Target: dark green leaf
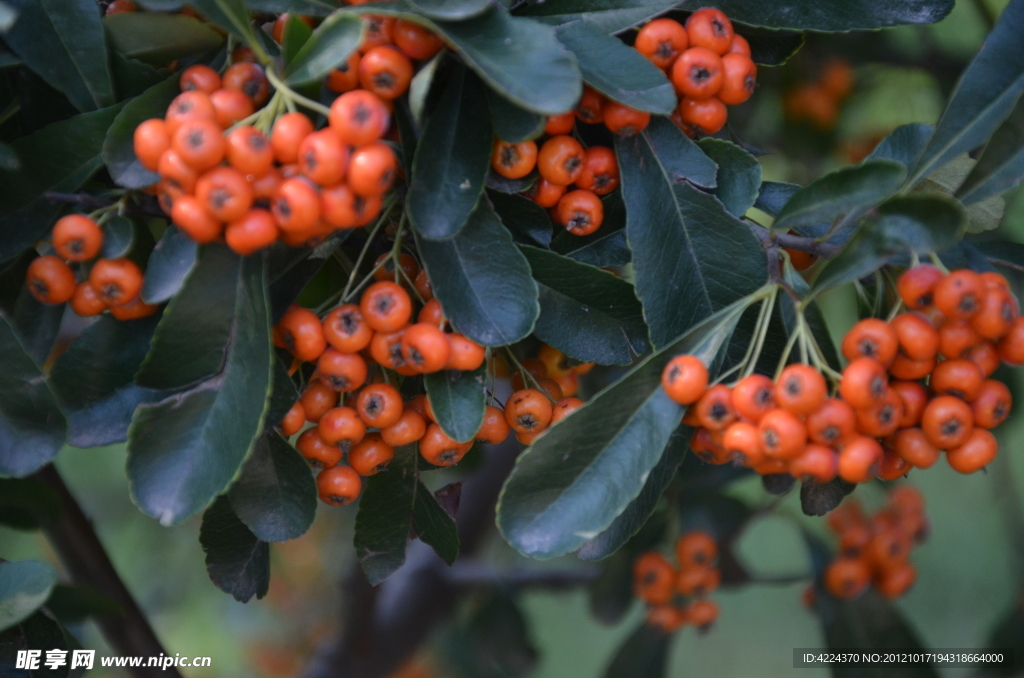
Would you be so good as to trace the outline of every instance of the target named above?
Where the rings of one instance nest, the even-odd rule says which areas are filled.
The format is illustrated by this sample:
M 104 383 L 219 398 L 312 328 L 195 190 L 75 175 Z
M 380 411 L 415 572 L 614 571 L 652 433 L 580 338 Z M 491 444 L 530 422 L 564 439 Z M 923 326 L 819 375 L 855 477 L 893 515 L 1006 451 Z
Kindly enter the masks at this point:
M 233 511 L 227 496 L 221 496 L 204 512 L 200 534 L 200 543 L 206 555 L 206 567 L 210 578 L 217 587 L 230 594 L 240 602 L 246 603 L 255 595 L 259 600 L 268 592 L 270 575 L 269 544 L 257 538 Z
M 795 193 L 778 214 L 772 227 L 781 230 L 827 222 L 849 213 L 872 206 L 895 194 L 906 176 L 906 167 L 894 161 L 882 160 L 871 160 L 862 164 L 843 168 L 829 173 L 807 185 Z
M 658 463 L 673 431 L 678 427 L 683 408 L 667 397 L 660 386 L 661 371 L 672 357 L 681 353 L 694 354 L 710 365 L 727 340 L 748 302 L 743 299 L 702 322 L 661 351 L 653 354 L 574 413 L 545 432 L 519 458 L 501 493 L 498 508 L 498 526 L 507 542 L 526 556 L 548 558 L 574 551 L 605 530 L 642 491 L 649 474 Z
M 31 530 L 38 529 L 56 520 L 61 511 L 61 500 L 53 489 L 37 480 L 31 478 L 9 479 L 0 477 L 0 524 L 20 530 Z
M 52 349 L 58 334 L 65 310 L 66 304 L 51 305 L 44 304 L 33 297 L 26 287 L 20 291 L 14 310 L 13 321 L 19 338 L 24 348 L 38 365 L 44 365 Z
M 956 192 L 956 196 L 966 204 L 974 203 L 1017 186 L 1024 177 L 1024 100 L 1020 100 L 1009 117 L 995 132 L 975 166 Z
M 111 66 L 116 90 L 119 100 L 125 100 L 141 95 L 148 89 L 158 84 L 168 77 L 168 69 L 154 67 L 142 61 L 128 58 L 117 52 L 111 52 Z
M 274 361 L 272 380 L 272 390 L 265 420 L 265 428 L 273 427 L 278 425 L 298 399 L 299 394 L 295 385 L 288 373 L 286 365 L 279 358 Z
M 20 169 L 21 163 L 15 150 L 8 144 L 0 142 L 0 171 L 8 172 L 12 172 Z
M 18 625 L 0 634 L 0 666 L 6 668 L 15 666 L 19 650 L 57 650 L 66 652 L 77 647 L 77 642 L 50 616 L 43 610 L 39 610 Z M 39 669 L 12 672 L 10 676 L 18 678 L 68 678 L 70 661 L 59 667 L 51 669 L 45 665 L 45 651 L 40 659 Z
M 552 240 L 551 249 L 582 263 L 600 267 L 623 266 L 629 263 L 632 256 L 627 244 L 625 227 L 626 223 L 626 212 L 621 192 L 617 191 L 601 199 L 604 205 L 604 220 L 600 228 L 590 235 L 580 237 L 561 229 Z
M 315 482 L 304 459 L 278 433 L 270 431 L 258 439 L 249 458 L 242 467 L 241 473 L 227 494 L 233 511 L 258 539 L 268 542 L 281 542 L 296 538 L 304 534 L 313 522 L 317 505 L 317 492 Z
M 1011 0 L 973 60 L 961 77 L 935 129 L 934 133 L 915 166 L 908 181 L 911 185 L 932 173 L 934 169 L 982 145 L 1010 113 L 1024 89 L 1024 50 L 1020 49 L 1021 28 L 1024 24 L 1024 0 Z
M 747 39 L 750 46 L 752 59 L 757 65 L 778 66 L 785 64 L 804 45 L 805 39 L 803 33 L 761 29 L 756 27 L 738 26 L 737 32 Z
M 652 345 L 663 347 L 696 323 L 740 297 L 758 288 L 766 278 L 766 258 L 759 242 L 746 224 L 726 212 L 719 200 L 684 183 L 674 184 L 672 176 L 651 136 L 647 132 L 616 140 L 625 203 L 627 208 L 627 237 L 633 256 L 637 294 L 643 305 Z
M 322 268 L 327 260 L 353 231 L 345 230 L 336 233 L 314 248 L 291 248 L 279 243 L 267 250 L 268 268 L 269 294 L 271 306 L 271 319 L 275 324 L 290 304 L 294 302 L 309 282 Z
M 90 589 L 79 587 L 58 584 L 53 589 L 45 604 L 46 609 L 63 624 L 70 624 L 82 622 L 90 617 L 116 615 L 124 614 L 122 608 L 109 598 Z
M 243 0 L 188 0 L 188 4 L 198 11 L 204 18 L 223 29 L 230 32 L 243 39 L 248 46 L 256 52 L 258 59 L 262 52 L 266 51 L 261 41 L 254 32 L 249 12 L 246 7 Z M 264 32 L 267 42 L 273 43 Z
M 161 303 L 171 298 L 182 286 L 198 260 L 198 244 L 172 224 L 168 226 L 154 248 L 149 258 L 141 294 L 144 301 L 151 304 Z
M 827 646 L 831 648 L 853 648 L 869 651 L 896 649 L 902 652 L 924 651 L 920 641 L 913 629 L 892 604 L 886 601 L 872 588 L 857 598 L 850 600 L 837 600 L 818 586 L 815 598 L 817 611 L 820 617 Z M 836 678 L 936 678 L 940 675 L 932 665 L 923 663 L 883 665 L 870 663 L 855 666 L 847 664 L 834 664 L 832 674 Z
M 516 602 L 515 593 L 506 587 L 496 587 L 491 590 L 483 591 L 470 600 L 464 618 L 455 623 L 446 640 L 446 660 L 456 671 L 451 674 L 468 678 L 523 678 L 532 674 L 538 663 L 539 654 L 531 637 L 529 621 Z
M 364 572 L 372 585 L 377 585 L 389 576 L 405 562 L 405 552 L 412 525 L 412 516 L 418 491 L 424 486 L 417 480 L 416 472 L 419 455 L 415 445 L 398 448 L 387 472 L 377 474 L 367 479 L 356 516 L 354 546 Z
M 202 510 L 228 486 L 249 454 L 259 433 L 269 397 L 272 360 L 268 307 L 262 259 L 248 256 L 242 262 L 229 345 L 223 370 L 216 376 L 185 392 L 137 409 L 129 429 L 127 468 L 132 499 L 144 512 L 167 524 L 177 523 Z
M 136 383 L 144 388 L 163 389 L 180 388 L 197 382 L 220 372 L 228 352 L 235 320 L 239 274 L 242 260 L 225 246 L 213 245 L 206 247 L 199 262 L 185 280 L 180 293 L 174 296 L 168 305 L 153 337 L 152 346 L 135 379 Z
M 82 111 L 90 111 L 109 106 L 115 101 L 99 7 L 93 0 L 62 0 L 58 3 L 44 0 L 6 0 L 18 14 L 13 27 L 4 34 L 4 41 L 30 68 L 50 85 L 65 94 L 75 107 Z
M 813 284 L 810 294 L 817 294 L 826 289 L 867 276 L 885 264 L 896 255 L 913 253 L 922 254 L 941 251 L 956 244 L 966 224 L 966 214 L 962 206 L 953 199 L 921 195 L 895 198 L 879 206 L 878 215 L 869 219 L 845 249 L 820 272 Z
M 104 163 L 100 154 L 107 130 L 121 108 L 120 104 L 102 110 L 83 114 L 50 125 L 11 144 L 22 161 L 23 169 L 19 172 L 5 175 L 0 185 L 0 231 L 5 234 L 0 246 L 0 261 L 4 261 L 30 247 L 50 229 L 61 208 L 59 204 L 48 202 L 43 196 L 44 191 L 71 192 L 78 190 Z
M 466 222 L 479 200 L 490 163 L 492 135 L 484 86 L 474 75 L 461 66 L 457 66 L 448 81 L 437 105 L 425 126 L 417 148 L 406 200 L 409 219 L 422 237 L 433 239 L 445 239 L 456 235 Z
M 512 102 L 506 99 L 491 88 L 487 88 L 487 93 L 491 122 L 495 136 L 505 141 L 514 143 L 526 140 L 534 139 L 542 134 L 547 120 L 546 116 L 522 109 Z
M 305 45 L 312 35 L 313 30 L 300 15 L 289 13 L 283 31 L 281 48 L 283 61 L 286 64 L 291 64 L 299 51 Z
M 132 247 L 135 228 L 131 220 L 121 216 L 115 216 L 103 225 L 103 241 L 100 256 L 107 259 L 114 259 L 124 256 Z
M 285 79 L 288 84 L 300 85 L 315 81 L 324 77 L 333 69 L 344 62 L 357 47 L 362 37 L 363 23 L 359 18 L 339 10 L 326 19 L 313 33 L 311 37 L 288 65 Z
M 465 442 L 473 440 L 483 421 L 485 409 L 485 398 L 484 385 L 486 374 L 486 365 L 472 371 L 448 370 L 425 375 L 424 384 L 437 423 L 448 436 L 459 442 Z
M 692 430 L 688 427 L 680 427 L 672 435 L 661 457 L 648 476 L 640 493 L 606 529 L 585 544 L 577 553 L 580 558 L 586 560 L 599 560 L 614 554 L 634 536 L 646 523 L 654 511 L 662 495 L 674 476 L 688 450 Z
M 511 344 L 530 334 L 539 313 L 537 284 L 531 278 L 529 265 L 494 212 L 488 205 L 481 203 L 455 237 L 442 241 L 433 241 L 417 238 L 420 254 L 433 286 L 435 296 L 458 331 L 484 346 L 498 346 Z
M 672 85 L 661 70 L 636 50 L 624 44 L 621 40 L 583 22 L 578 21 L 559 26 L 556 30 L 557 37 L 567 48 L 575 54 L 584 80 L 595 89 L 614 100 L 636 109 L 666 115 L 671 114 L 677 104 L 677 99 Z
M 492 169 L 488 173 L 486 179 L 486 186 L 489 189 L 507 194 L 516 194 L 524 192 L 532 186 L 538 179 L 539 175 L 535 170 L 525 177 L 518 179 L 508 179 L 498 174 Z
M 1015 601 L 1008 614 L 998 622 L 988 639 L 985 652 L 1012 650 L 1014 658 L 1024 656 L 1024 615 L 1024 608 L 1019 601 Z M 982 676 L 998 676 L 1007 678 L 1019 673 L 1010 661 L 1005 664 L 983 664 L 978 673 Z
M 171 77 L 152 87 L 142 94 L 128 102 L 114 120 L 106 134 L 102 150 L 103 157 L 112 178 L 117 184 L 130 188 L 139 188 L 151 185 L 157 181 L 159 177 L 156 173 L 146 169 L 139 163 L 134 150 L 134 131 L 139 124 L 150 118 L 162 118 L 171 102 L 180 92 L 177 78 Z
M 67 423 L 45 378 L 33 360 L 25 351 L 7 317 L 0 313 L 0 356 L 4 367 L 0 371 L 0 476 L 22 477 L 36 471 L 55 457 L 64 443 L 67 431 Z
M 483 13 L 465 21 L 433 21 L 415 12 L 406 0 L 395 0 L 352 7 L 359 13 L 395 16 L 422 24 L 441 36 L 487 84 L 524 109 L 542 114 L 559 114 L 573 108 L 582 94 L 580 75 L 574 56 L 559 43 L 552 28 L 521 17 L 512 17 L 502 8 L 491 6 Z
M 224 38 L 208 24 L 198 19 L 179 14 L 168 14 L 153 12 L 128 12 L 105 17 L 103 21 L 107 36 L 114 50 L 128 58 L 136 59 L 154 66 L 163 66 L 176 59 L 213 50 L 224 42 Z
M 546 247 L 552 243 L 552 221 L 546 210 L 530 199 L 524 196 L 515 194 L 506 194 L 499 191 L 488 191 L 487 195 L 500 219 L 505 226 L 510 230 L 516 243 L 538 245 Z
M 31 615 L 44 604 L 56 580 L 56 572 L 52 566 L 44 562 L 33 560 L 0 562 L 0 632 L 17 625 Z
M 934 126 L 922 123 L 911 123 L 898 127 L 881 141 L 865 160 L 891 160 L 902 164 L 909 169 L 916 164 L 934 132 Z
M 812 0 L 784 0 L 780 2 L 764 0 L 699 0 L 685 5 L 687 10 L 695 10 L 703 6 L 717 7 L 735 22 L 768 28 L 838 32 L 862 29 L 874 29 L 907 24 L 925 24 L 939 22 L 953 9 L 954 0 L 890 0 L 882 2 L 875 0 L 831 0 L 827 2 Z
M 924 179 L 913 188 L 913 193 L 936 194 L 945 197 L 952 196 L 976 166 L 976 161 L 964 154 L 941 166 Z M 1006 202 L 1000 194 L 994 194 L 975 201 L 964 202 L 968 218 L 967 233 L 979 233 L 996 229 L 1001 224 L 1006 208 Z
M 730 213 L 737 217 L 742 217 L 757 199 L 761 183 L 762 168 L 756 158 L 737 145 L 725 140 L 706 138 L 699 142 L 699 146 L 718 166 L 717 187 L 711 191 L 725 206 Z
M 460 545 L 457 527 L 453 518 L 440 506 L 432 493 L 425 487 L 421 481 L 417 481 L 417 488 L 412 510 L 413 528 L 419 539 L 430 546 L 449 566 L 458 558 Z
M 671 636 L 655 626 L 642 623 L 619 648 L 604 673 L 604 678 L 664 678 L 666 674 L 666 666 Z
M 712 188 L 716 186 L 717 165 L 701 148 L 697 143 L 690 139 L 667 117 L 655 116 L 645 131 L 648 143 L 653 149 L 665 173 L 672 182 L 686 180 L 701 187 Z
M 802 511 L 806 516 L 822 516 L 837 507 L 844 498 L 855 489 L 856 485 L 848 483 L 839 477 L 830 482 L 822 484 L 804 481 L 801 485 L 800 495 Z
M 278 14 L 287 12 L 313 16 L 326 16 L 337 9 L 337 4 L 332 0 L 245 0 L 246 6 L 252 10 Z
M 537 337 L 571 357 L 584 362 L 626 365 L 647 349 L 647 328 L 643 319 L 643 310 L 631 284 L 613 274 L 553 252 L 529 246 L 521 246 L 540 290 L 541 313 L 533 330 Z
M 574 21 L 582 21 L 605 33 L 617 33 L 666 11 L 679 4 L 677 0 L 560 0 L 556 2 L 539 2 L 526 4 L 521 13 L 555 25 L 565 24 Z
M 486 0 L 410 0 L 410 5 L 421 11 L 426 16 L 436 19 L 456 21 L 467 19 L 480 14 L 487 10 L 490 3 Z
M 791 198 L 801 187 L 797 184 L 783 182 L 765 181 L 761 184 L 758 196 L 753 206 L 774 218 Z
M 161 398 L 168 394 L 135 386 L 132 381 L 149 348 L 153 333 L 160 319 L 159 315 L 123 322 L 105 314 L 86 329 L 82 334 L 55 362 L 50 377 L 51 385 L 68 419 L 69 428 L 68 442 L 79 448 L 125 441 L 132 415 L 137 405 Z

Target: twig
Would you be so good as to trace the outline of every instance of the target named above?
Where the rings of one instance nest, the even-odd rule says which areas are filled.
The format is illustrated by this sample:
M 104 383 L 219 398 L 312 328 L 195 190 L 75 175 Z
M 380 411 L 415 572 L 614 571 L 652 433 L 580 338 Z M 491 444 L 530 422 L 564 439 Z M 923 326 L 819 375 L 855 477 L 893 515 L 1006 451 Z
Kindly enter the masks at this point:
M 122 610 L 122 615 L 106 615 L 97 617 L 96 621 L 105 639 L 118 654 L 125 656 L 145 656 L 154 657 L 168 654 L 156 636 L 146 617 L 119 576 L 94 530 L 90 521 L 63 481 L 55 467 L 48 465 L 35 474 L 35 478 L 55 490 L 61 499 L 62 509 L 59 517 L 53 524 L 44 525 L 47 535 L 74 584 L 94 590 L 115 602 Z M 129 669 L 136 678 L 181 678 L 180 674 L 173 666 L 165 670 L 158 667 L 136 667 Z
M 457 587 L 467 588 L 497 585 L 516 588 L 547 588 L 562 589 L 585 585 L 595 580 L 600 571 L 598 567 L 586 566 L 568 569 L 518 568 L 507 570 L 499 570 L 488 564 L 474 561 L 460 561 L 440 572 L 444 579 Z
M 86 193 L 43 192 L 43 198 L 51 202 L 77 205 L 86 208 L 94 208 L 101 209 L 115 205 L 119 202 Z M 125 203 L 124 208 L 124 214 L 128 216 L 167 218 L 167 214 L 158 209 L 150 209 L 145 206 Z
M 766 250 L 773 245 L 777 245 L 783 248 L 806 252 L 827 259 L 833 258 L 842 250 L 841 246 L 815 240 L 815 239 L 788 233 L 774 232 L 760 225 L 749 221 L 747 222 Z

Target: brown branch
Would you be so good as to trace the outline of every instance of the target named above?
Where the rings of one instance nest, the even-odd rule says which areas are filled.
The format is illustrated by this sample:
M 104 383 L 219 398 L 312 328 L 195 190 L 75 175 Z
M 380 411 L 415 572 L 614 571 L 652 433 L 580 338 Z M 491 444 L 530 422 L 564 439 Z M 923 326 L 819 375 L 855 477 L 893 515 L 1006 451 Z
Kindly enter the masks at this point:
M 470 588 L 494 586 L 517 588 L 538 588 L 563 589 L 586 585 L 595 580 L 601 571 L 599 567 L 588 565 L 571 568 L 516 568 L 508 570 L 497 569 L 485 563 L 469 560 L 457 562 L 452 566 L 438 572 L 446 581 L 460 588 Z
M 55 522 L 45 525 L 47 535 L 74 584 L 94 590 L 112 600 L 121 608 L 122 614 L 98 616 L 96 621 L 107 642 L 119 655 L 151 657 L 167 654 L 150 625 L 148 620 L 119 576 L 93 528 L 91 522 L 65 484 L 55 467 L 48 465 L 33 476 L 56 491 L 62 501 L 62 510 Z M 165 670 L 158 667 L 138 667 L 129 669 L 136 678 L 181 678 L 180 674 L 173 666 Z
M 815 239 L 789 233 L 783 233 L 771 230 L 753 222 L 747 221 L 747 223 L 761 242 L 762 246 L 767 250 L 773 246 L 805 252 L 812 254 L 819 257 L 829 259 L 833 258 L 842 250 L 842 246 L 819 241 Z

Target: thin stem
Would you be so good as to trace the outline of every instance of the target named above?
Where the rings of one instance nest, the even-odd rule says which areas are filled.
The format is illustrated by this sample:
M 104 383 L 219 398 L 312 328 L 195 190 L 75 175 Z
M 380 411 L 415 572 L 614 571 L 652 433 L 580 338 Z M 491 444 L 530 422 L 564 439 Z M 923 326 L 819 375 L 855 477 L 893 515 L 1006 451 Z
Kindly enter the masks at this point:
M 353 267 L 345 287 L 338 298 L 343 298 L 347 297 L 357 276 L 360 267 L 372 243 L 378 232 L 383 225 L 393 206 L 393 201 L 387 205 L 371 231 Z
M 772 290 L 763 308 L 764 314 L 756 339 L 753 353 L 749 360 L 743 375 L 744 378 L 752 375 L 755 369 L 765 342 L 771 322 L 771 317 L 778 294 L 779 289 L 776 285 Z
M 933 253 L 929 253 L 929 258 L 933 265 L 945 274 L 949 275 L 949 270 L 941 260 L 936 253 L 932 252 Z
M 292 89 L 274 73 L 273 68 L 267 68 L 266 72 L 268 79 L 278 92 L 282 93 L 284 97 L 294 103 L 296 102 L 307 108 L 325 116 L 329 115 L 330 109 L 322 104 L 297 93 Z
M 0 113 L 0 125 L 4 124 L 11 118 L 19 113 L 21 109 L 21 105 L 19 100 L 15 99 Z
M 772 381 L 778 381 L 783 371 L 787 364 L 789 356 L 794 346 L 800 332 L 794 332 L 789 338 L 785 347 Z
M 505 349 L 506 353 L 513 362 L 523 376 L 524 383 L 530 382 L 534 388 L 547 396 L 553 403 L 557 402 L 544 389 L 540 387 L 539 383 L 535 377 L 517 360 L 510 348 L 506 346 Z

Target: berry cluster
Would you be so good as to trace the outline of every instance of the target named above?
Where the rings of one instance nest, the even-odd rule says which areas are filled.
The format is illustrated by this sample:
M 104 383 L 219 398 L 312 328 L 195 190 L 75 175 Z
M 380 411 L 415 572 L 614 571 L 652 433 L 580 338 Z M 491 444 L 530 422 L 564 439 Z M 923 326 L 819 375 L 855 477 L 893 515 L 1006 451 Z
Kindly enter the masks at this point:
M 575 396 L 579 386 L 579 378 L 593 368 L 593 363 L 570 365 L 565 355 L 552 347 L 543 345 L 538 353 L 538 357 L 525 360 L 521 363 L 522 369 L 516 371 L 510 382 L 514 391 L 505 403 L 504 414 L 508 426 L 515 432 L 517 440 L 524 445 L 530 445 L 549 428 L 583 406 L 584 401 Z M 535 388 L 527 388 L 527 382 L 531 382 Z
M 69 301 L 73 311 L 81 317 L 94 316 L 108 309 L 114 317 L 120 320 L 127 320 L 149 316 L 157 310 L 157 306 L 146 304 L 140 297 L 144 274 L 135 262 L 126 258 L 98 259 L 104 238 L 101 226 L 90 217 L 78 214 L 71 214 L 58 219 L 51 232 L 51 245 L 55 254 L 46 254 L 33 260 L 26 271 L 26 282 L 29 292 L 39 301 L 46 304 L 61 304 Z M 74 266 L 82 277 L 80 282 L 68 261 Z
M 728 115 L 726 105 L 740 105 L 750 98 L 756 85 L 757 69 L 752 59 L 749 44 L 743 37 L 736 34 L 728 17 L 717 8 L 702 8 L 688 17 L 685 26 L 670 18 L 656 18 L 638 31 L 634 47 L 668 74 L 680 100 L 672 118 L 690 137 L 700 134 L 713 134 L 724 128 Z
M 717 542 L 706 532 L 694 531 L 680 537 L 674 545 L 679 568 L 674 568 L 667 558 L 660 553 L 652 551 L 641 554 L 634 563 L 633 574 L 635 595 L 650 606 L 647 618 L 647 623 L 658 627 L 667 633 L 671 633 L 686 625 L 692 625 L 704 631 L 718 618 L 718 606 L 705 597 L 718 588 L 721 578 L 720 570 L 715 563 L 718 553 Z
M 834 59 L 826 63 L 820 71 L 817 80 L 802 83 L 787 93 L 784 100 L 784 110 L 787 118 L 795 122 L 804 122 L 824 132 L 833 129 L 836 125 L 842 103 L 853 93 L 855 81 L 853 69 L 847 62 L 841 59 Z
M 839 554 L 829 565 L 824 574 L 823 582 L 826 589 L 833 596 L 845 599 L 853 598 L 863 593 L 872 582 L 880 594 L 889 599 L 900 598 L 916 582 L 917 572 L 908 559 L 912 548 L 926 538 L 928 529 L 923 497 L 910 485 L 899 485 L 890 492 L 888 505 L 869 519 L 865 516 L 859 503 L 851 498 L 828 516 L 827 523 L 839 539 Z
M 162 207 L 181 230 L 202 244 L 223 238 L 237 254 L 250 255 L 280 238 L 290 246 L 313 244 L 336 230 L 363 226 L 379 214 L 383 197 L 395 179 L 398 164 L 391 148 L 379 139 L 388 131 L 390 116 L 386 102 L 373 92 L 357 89 L 342 95 L 332 103 L 327 127 L 315 132 L 312 121 L 300 112 L 287 113 L 277 118 L 269 138 L 255 126 L 240 123 L 268 98 L 268 83 L 263 69 L 255 63 L 241 62 L 228 67 L 223 77 L 205 65 L 194 65 L 183 71 L 180 82 L 183 91 L 171 104 L 164 119 L 150 119 L 137 126 L 134 137 L 135 152 L 141 164 L 161 176 L 156 188 Z
M 943 449 L 950 467 L 961 473 L 972 473 L 992 462 L 999 448 L 992 430 L 1008 418 L 1013 400 L 1005 384 L 990 378 L 1002 360 L 1013 365 L 1024 364 L 1024 320 L 1018 316 L 1018 304 L 1005 279 L 999 274 L 957 270 L 947 275 L 931 265 L 911 267 L 898 280 L 897 291 L 908 311 L 889 320 L 863 319 L 846 334 L 841 349 L 849 363 L 838 381 L 838 393 L 832 397 L 822 372 L 804 363 L 784 367 L 776 381 L 753 373 L 731 387 L 720 384 L 709 387 L 705 364 L 693 356 L 677 356 L 664 368 L 661 385 L 672 400 L 690 406 L 682 422 L 697 427 L 690 448 L 705 461 L 717 464 L 737 461 L 763 475 L 787 473 L 801 480 L 823 483 L 838 477 L 850 483 L 864 483 L 876 477 L 892 481 L 913 469 L 933 466 Z

